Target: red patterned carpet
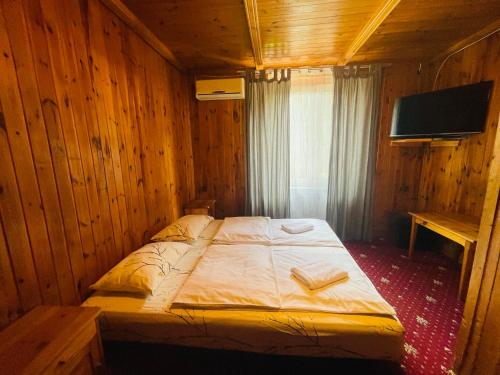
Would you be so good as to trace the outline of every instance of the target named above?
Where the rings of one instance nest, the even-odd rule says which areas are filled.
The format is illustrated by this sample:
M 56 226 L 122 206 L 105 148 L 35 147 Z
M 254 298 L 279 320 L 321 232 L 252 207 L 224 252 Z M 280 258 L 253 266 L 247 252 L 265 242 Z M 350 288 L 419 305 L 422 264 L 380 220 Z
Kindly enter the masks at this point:
M 406 330 L 405 339 L 405 355 L 401 365 L 407 374 L 431 375 L 436 374 L 451 374 L 456 337 L 463 310 L 463 304 L 457 297 L 459 274 L 459 265 L 444 256 L 434 252 L 420 251 L 415 253 L 414 259 L 410 261 L 405 255 L 405 251 L 385 243 L 371 244 L 351 242 L 345 245 L 363 270 L 370 278 L 384 298 L 396 309 L 398 316 Z

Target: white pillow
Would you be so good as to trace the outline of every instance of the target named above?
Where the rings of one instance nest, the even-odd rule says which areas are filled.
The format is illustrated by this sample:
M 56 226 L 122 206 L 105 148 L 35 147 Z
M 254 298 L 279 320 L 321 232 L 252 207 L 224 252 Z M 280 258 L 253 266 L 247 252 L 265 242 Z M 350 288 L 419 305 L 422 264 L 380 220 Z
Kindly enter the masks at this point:
M 193 248 L 191 246 L 183 243 L 161 242 L 148 244 L 130 254 L 109 271 L 95 283 L 89 287 L 95 290 L 121 292 L 133 292 L 152 295 L 160 283 L 180 259 Z
M 187 215 L 180 218 L 173 223 L 163 229 L 152 237 L 150 241 L 186 241 L 190 242 L 196 240 L 207 226 L 215 219 L 213 217 L 205 215 Z

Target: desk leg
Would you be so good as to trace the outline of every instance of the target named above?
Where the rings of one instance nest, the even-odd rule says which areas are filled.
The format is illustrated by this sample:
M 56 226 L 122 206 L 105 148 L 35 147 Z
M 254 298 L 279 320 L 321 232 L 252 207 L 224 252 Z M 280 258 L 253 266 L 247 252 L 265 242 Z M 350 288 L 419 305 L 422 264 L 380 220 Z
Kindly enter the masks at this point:
M 464 300 L 467 294 L 468 287 L 468 283 L 470 278 L 475 251 L 476 244 L 474 243 L 466 242 L 464 246 L 464 252 L 462 264 L 461 268 L 459 288 L 459 298 Z
M 413 257 L 415 241 L 417 233 L 418 225 L 416 222 L 415 216 L 414 218 L 412 215 L 411 230 L 409 242 L 409 246 L 408 257 L 411 258 Z

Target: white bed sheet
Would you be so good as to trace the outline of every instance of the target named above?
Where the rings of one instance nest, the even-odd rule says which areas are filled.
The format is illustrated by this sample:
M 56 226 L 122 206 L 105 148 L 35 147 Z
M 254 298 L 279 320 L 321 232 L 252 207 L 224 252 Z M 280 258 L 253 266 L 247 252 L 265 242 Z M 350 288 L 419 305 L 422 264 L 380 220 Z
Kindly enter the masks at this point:
M 267 217 L 231 217 L 225 219 L 214 239 L 213 244 L 226 244 L 230 245 L 239 244 L 272 245 L 279 246 L 283 245 L 296 246 L 338 246 L 343 247 L 342 243 L 326 221 L 319 219 L 271 219 Z M 281 226 L 287 224 L 295 224 L 297 223 L 305 223 L 314 225 L 314 229 L 303 233 L 293 234 L 284 231 Z
M 217 233 L 213 239 L 213 243 L 218 244 L 244 244 L 267 245 L 271 243 L 270 225 L 271 219 L 268 217 L 229 217 L 224 219 Z
M 286 245 L 291 246 L 330 246 L 343 247 L 341 241 L 325 220 L 317 219 L 272 219 L 270 221 L 271 245 L 276 246 Z M 281 229 L 281 225 L 291 224 L 295 224 L 297 223 L 305 223 L 314 225 L 314 229 L 303 233 L 291 234 Z
M 195 269 L 180 289 L 172 304 L 172 308 L 225 309 L 262 309 L 288 311 L 311 311 L 335 313 L 395 315 L 394 309 L 382 298 L 368 278 L 362 271 L 345 248 L 330 247 L 266 246 L 265 245 L 210 245 Z M 333 264 L 349 273 L 348 278 L 312 292 L 291 275 L 290 268 L 313 261 L 321 261 Z

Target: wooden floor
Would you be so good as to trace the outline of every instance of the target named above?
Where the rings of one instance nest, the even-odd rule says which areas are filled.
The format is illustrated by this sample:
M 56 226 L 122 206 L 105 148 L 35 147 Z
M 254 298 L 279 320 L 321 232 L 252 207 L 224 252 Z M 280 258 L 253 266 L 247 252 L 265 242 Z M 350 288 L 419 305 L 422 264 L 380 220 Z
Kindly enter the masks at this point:
M 176 347 L 163 345 L 112 342 L 108 342 L 103 345 L 109 373 L 113 375 L 132 374 L 215 374 L 219 375 L 234 374 L 313 374 L 317 373 L 340 374 L 356 374 L 360 373 L 388 375 L 395 374 L 405 374 L 397 364 L 380 361 L 356 360 L 347 360 L 316 358 L 290 357 L 265 355 L 238 352 Z

